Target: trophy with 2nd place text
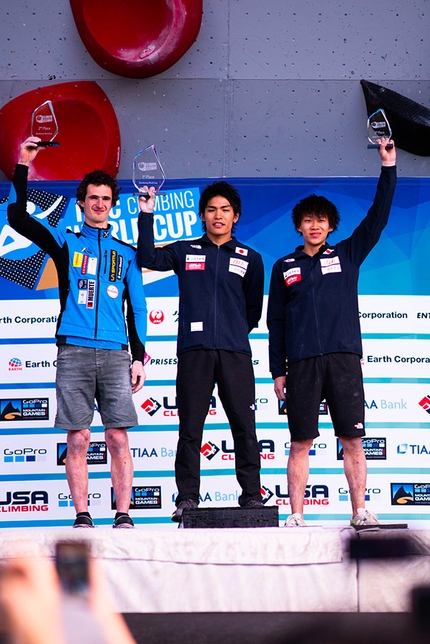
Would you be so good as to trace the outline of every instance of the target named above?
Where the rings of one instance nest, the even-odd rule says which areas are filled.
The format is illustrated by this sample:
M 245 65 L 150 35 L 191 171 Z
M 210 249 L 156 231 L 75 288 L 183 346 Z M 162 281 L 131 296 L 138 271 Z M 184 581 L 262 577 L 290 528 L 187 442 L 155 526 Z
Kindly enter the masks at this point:
M 36 108 L 32 113 L 31 122 L 31 136 L 37 137 L 41 139 L 36 145 L 39 147 L 59 146 L 59 143 L 54 140 L 58 133 L 58 125 L 51 100 L 47 100 Z

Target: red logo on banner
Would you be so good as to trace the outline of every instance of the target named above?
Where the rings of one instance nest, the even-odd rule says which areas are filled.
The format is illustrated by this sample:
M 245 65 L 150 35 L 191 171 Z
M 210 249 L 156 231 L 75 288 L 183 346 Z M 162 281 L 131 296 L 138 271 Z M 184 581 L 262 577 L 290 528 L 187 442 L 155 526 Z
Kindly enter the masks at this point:
M 164 313 L 160 310 L 152 310 L 149 314 L 149 319 L 151 323 L 156 324 L 161 324 L 164 320 Z

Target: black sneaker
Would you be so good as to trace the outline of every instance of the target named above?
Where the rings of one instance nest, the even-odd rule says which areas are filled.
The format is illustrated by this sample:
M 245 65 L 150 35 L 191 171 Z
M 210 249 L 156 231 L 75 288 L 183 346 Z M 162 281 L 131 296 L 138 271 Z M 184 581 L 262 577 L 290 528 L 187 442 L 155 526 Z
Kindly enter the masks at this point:
M 131 529 L 135 527 L 132 519 L 128 514 L 124 514 L 115 519 L 113 524 L 112 527 L 116 529 Z
M 186 508 L 194 509 L 198 507 L 198 503 L 192 499 L 187 499 L 180 502 L 175 510 L 172 515 L 171 520 L 175 522 L 181 522 L 182 518 L 183 510 Z
M 240 507 L 247 509 L 255 509 L 264 507 L 262 502 L 257 500 L 258 499 L 252 499 L 242 506 Z
M 73 528 L 94 528 L 97 526 L 95 526 L 91 517 L 86 515 L 80 515 L 76 517 L 76 518 L 73 525 Z

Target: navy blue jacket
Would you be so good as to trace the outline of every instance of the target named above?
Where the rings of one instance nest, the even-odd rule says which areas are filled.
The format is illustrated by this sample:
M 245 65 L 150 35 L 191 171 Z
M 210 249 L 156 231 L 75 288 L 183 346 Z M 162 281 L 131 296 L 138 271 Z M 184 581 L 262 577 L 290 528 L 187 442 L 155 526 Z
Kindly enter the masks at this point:
M 79 234 L 61 227 L 47 227 L 26 212 L 26 196 L 28 167 L 17 163 L 13 180 L 18 200 L 8 206 L 8 219 L 11 226 L 21 234 L 36 244 L 53 259 L 58 273 L 60 301 L 60 314 L 57 326 L 57 344 L 68 342 L 68 338 L 88 340 L 96 346 L 98 341 L 105 347 L 105 342 L 128 348 L 128 340 L 124 314 L 124 302 L 127 301 L 127 321 L 133 359 L 143 361 L 147 313 L 141 269 L 137 266 L 135 249 L 113 237 L 110 225 L 107 229 L 93 228 L 84 223 Z
M 286 374 L 286 361 L 290 364 L 308 358 L 335 352 L 347 352 L 362 355 L 362 348 L 357 291 L 360 266 L 377 242 L 387 223 L 396 183 L 396 167 L 382 167 L 374 202 L 367 214 L 349 238 L 341 241 L 334 246 L 325 245 L 312 257 L 302 251 L 303 246 L 298 247 L 294 252 L 279 259 L 273 266 L 269 295 L 267 321 L 269 332 L 269 352 L 270 370 L 274 379 Z
M 198 239 L 187 241 L 178 241 L 163 247 L 154 248 L 153 223 L 153 215 L 140 212 L 139 217 L 139 232 L 137 258 L 139 266 L 154 270 L 161 271 L 173 270 L 179 278 L 179 320 L 177 353 L 198 349 L 218 349 L 251 355 L 248 333 L 257 325 L 261 316 L 264 284 L 264 270 L 261 256 L 251 248 L 239 242 L 234 238 L 220 246 L 215 245 L 206 235 Z

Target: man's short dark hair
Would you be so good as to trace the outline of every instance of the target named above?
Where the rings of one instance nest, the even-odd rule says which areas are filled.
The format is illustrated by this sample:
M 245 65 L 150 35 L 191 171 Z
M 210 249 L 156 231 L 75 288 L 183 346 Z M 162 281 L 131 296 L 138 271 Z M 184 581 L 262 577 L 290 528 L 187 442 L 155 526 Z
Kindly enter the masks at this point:
M 93 185 L 98 186 L 105 185 L 111 188 L 112 192 L 112 206 L 116 205 L 121 188 L 113 177 L 104 171 L 97 169 L 85 175 L 77 188 L 76 195 L 77 202 L 84 202 L 87 194 L 88 185 Z M 83 208 L 78 204 L 82 211 Z
M 296 230 L 298 230 L 301 225 L 302 221 L 305 216 L 314 216 L 318 218 L 327 218 L 330 227 L 333 231 L 337 230 L 340 220 L 340 215 L 335 205 L 325 197 L 312 194 L 303 199 L 295 205 L 292 211 L 292 219 Z
M 220 196 L 225 198 L 229 202 L 233 209 L 234 214 L 237 214 L 240 218 L 242 206 L 241 198 L 237 189 L 232 185 L 225 181 L 218 181 L 206 186 L 201 194 L 199 202 L 199 214 L 203 215 L 210 200 L 215 197 Z M 206 231 L 206 227 L 205 222 L 202 222 L 203 230 Z M 235 224 L 233 224 L 232 232 L 234 232 Z

